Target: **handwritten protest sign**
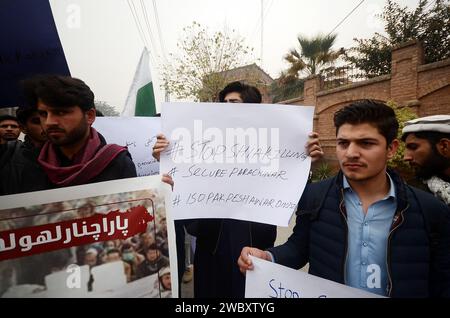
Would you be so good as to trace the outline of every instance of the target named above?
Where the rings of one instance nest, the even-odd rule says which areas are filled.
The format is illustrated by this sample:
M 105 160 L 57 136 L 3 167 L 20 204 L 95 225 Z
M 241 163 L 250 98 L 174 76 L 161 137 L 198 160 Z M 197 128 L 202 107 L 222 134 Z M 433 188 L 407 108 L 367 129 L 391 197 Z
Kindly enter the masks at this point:
M 312 130 L 313 107 L 299 106 L 252 104 L 186 103 L 165 103 L 163 106 L 162 119 L 163 132 L 171 143 L 168 149 L 161 157 L 161 172 L 172 174 L 175 183 L 172 206 L 174 218 L 178 219 L 201 218 L 230 218 L 286 226 L 300 198 L 308 177 L 310 166 L 310 157 L 306 155 L 305 145 Z
M 314 276 L 302 271 L 296 270 L 274 263 L 266 261 L 250 256 L 254 269 L 246 272 L 246 282 L 245 297 L 248 298 L 378 298 L 382 296 L 351 287 L 318 277 Z
M 104 182 L 60 189 L 27 193 L 2 197 L 0 204 L 0 297 L 169 297 L 177 294 L 177 267 L 173 223 L 166 211 L 166 198 L 170 193 L 170 186 L 161 183 L 159 176 L 153 176 Z
M 152 156 L 152 148 L 156 141 L 156 135 L 161 132 L 161 122 L 159 117 L 97 117 L 93 125 L 93 127 L 103 135 L 108 143 L 114 143 L 123 146 L 127 146 L 130 153 L 135 164 L 138 176 L 147 176 L 159 174 L 159 164 Z

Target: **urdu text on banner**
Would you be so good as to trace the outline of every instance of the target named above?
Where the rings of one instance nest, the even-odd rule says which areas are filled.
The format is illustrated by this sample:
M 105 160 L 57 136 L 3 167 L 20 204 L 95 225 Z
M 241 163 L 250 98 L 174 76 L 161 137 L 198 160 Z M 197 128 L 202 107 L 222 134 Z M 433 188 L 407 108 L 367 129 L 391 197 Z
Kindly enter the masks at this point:
M 0 298 L 9 298 L 86 297 L 90 298 L 105 297 L 125 297 L 163 298 L 176 296 L 178 292 L 177 275 L 177 261 L 173 223 L 166 209 L 166 203 L 170 194 L 170 186 L 162 183 L 159 176 L 123 179 L 57 189 L 3 196 L 0 205 L 0 272 L 3 279 L 0 279 Z

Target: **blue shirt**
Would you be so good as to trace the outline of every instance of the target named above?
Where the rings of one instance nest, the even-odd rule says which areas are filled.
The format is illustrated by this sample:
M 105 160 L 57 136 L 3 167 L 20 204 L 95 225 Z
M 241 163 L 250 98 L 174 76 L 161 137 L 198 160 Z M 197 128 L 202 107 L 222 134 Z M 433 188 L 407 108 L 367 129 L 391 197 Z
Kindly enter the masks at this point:
M 397 204 L 394 183 L 388 174 L 390 185 L 390 190 L 386 197 L 374 203 L 369 207 L 366 215 L 364 214 L 362 204 L 356 192 L 352 190 L 345 176 L 343 181 L 344 193 L 344 198 L 347 215 L 348 233 L 348 248 L 346 264 L 346 285 L 361 289 L 381 295 L 387 295 L 386 289 L 388 281 L 387 270 L 387 242 Z

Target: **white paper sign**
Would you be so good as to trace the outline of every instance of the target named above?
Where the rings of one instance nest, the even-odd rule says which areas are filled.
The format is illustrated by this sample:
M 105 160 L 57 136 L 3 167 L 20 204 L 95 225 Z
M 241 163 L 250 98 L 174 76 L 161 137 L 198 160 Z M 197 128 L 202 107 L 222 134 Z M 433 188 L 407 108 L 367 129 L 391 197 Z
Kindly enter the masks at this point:
M 161 155 L 161 172 L 172 174 L 175 183 L 172 206 L 175 219 L 204 218 L 228 218 L 252 221 L 283 226 L 287 226 L 291 215 L 294 211 L 306 184 L 310 168 L 310 158 L 306 154 L 305 144 L 312 129 L 314 108 L 307 106 L 270 105 L 262 104 L 183 103 L 164 103 L 162 115 L 163 132 L 171 143 L 167 151 Z
M 113 143 L 123 146 L 127 146 L 135 165 L 138 176 L 147 176 L 159 174 L 159 164 L 152 156 L 152 148 L 156 141 L 156 135 L 161 132 L 161 121 L 159 117 L 97 117 L 93 125 L 94 128 L 105 137 L 107 143 Z
M 246 280 L 245 297 L 248 298 L 382 298 L 382 296 L 351 287 L 318 277 L 299 270 L 295 270 L 281 265 L 250 256 L 255 269 L 246 272 Z

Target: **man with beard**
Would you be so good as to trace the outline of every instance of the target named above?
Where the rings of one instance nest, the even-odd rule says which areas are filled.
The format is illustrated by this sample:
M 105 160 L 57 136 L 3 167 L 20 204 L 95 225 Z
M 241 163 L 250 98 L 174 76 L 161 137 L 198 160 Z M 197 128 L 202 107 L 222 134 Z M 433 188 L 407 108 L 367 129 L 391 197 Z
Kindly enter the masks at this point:
M 24 147 L 21 154 L 22 162 L 17 163 L 17 156 L 8 159 L 0 149 L 0 161 L 5 158 L 11 162 L 14 169 L 0 169 L 0 194 L 11 194 L 65 187 L 118 179 L 136 177 L 136 170 L 130 154 L 125 147 L 113 144 L 107 144 L 103 136 L 91 127 L 96 117 L 96 111 L 94 105 L 94 94 L 83 81 L 71 77 L 51 75 L 33 77 L 23 82 L 24 91 L 29 107 L 37 111 L 41 125 L 48 139 L 39 151 L 34 151 L 27 153 Z M 17 259 L 15 278 L 18 285 L 34 283 L 43 285 L 45 276 L 49 274 L 52 268 L 63 268 L 72 262 L 72 254 L 70 249 L 62 249 L 53 252 Z M 38 221 L 40 217 L 46 217 L 46 214 L 38 215 L 33 219 L 33 225 L 40 224 L 55 223 L 60 214 L 47 213 L 48 221 Z
M 17 140 L 20 134 L 20 130 L 18 121 L 16 117 L 9 115 L 2 115 L 4 116 L 0 116 L 0 144 L 4 144 L 8 142 L 8 141 L 12 141 Z
M 47 140 L 46 135 L 40 123 L 40 118 L 38 113 L 36 109 L 29 107 L 19 107 L 16 112 L 16 114 L 20 127 L 21 131 L 25 134 L 24 143 L 26 145 L 33 148 L 40 149 Z
M 91 127 L 96 118 L 96 111 L 94 105 L 94 94 L 84 82 L 76 78 L 52 75 L 44 75 L 25 80 L 23 84 L 25 96 L 30 107 L 37 110 L 42 128 L 48 140 L 42 147 L 37 157 L 31 158 L 21 171 L 10 182 L 10 186 L 3 190 L 3 194 L 10 194 L 49 189 L 132 177 L 136 177 L 136 169 L 126 148 L 113 144 L 107 144 L 103 136 Z M 34 165 L 37 160 L 38 165 Z
M 450 206 L 450 115 L 436 115 L 416 119 L 406 122 L 403 132 L 402 139 L 405 143 L 406 148 L 404 155 L 404 160 L 410 163 L 411 166 L 415 168 L 417 177 L 424 183 L 430 192 Z
M 39 154 L 41 148 L 47 139 L 40 123 L 40 119 L 36 109 L 29 107 L 19 107 L 16 112 L 17 118 L 20 128 L 25 135 L 25 142 L 18 140 L 10 141 L 6 144 L 0 145 L 0 195 L 17 193 L 21 187 L 23 192 L 34 191 L 33 185 L 29 188 L 25 185 L 19 187 L 18 182 L 23 179 L 22 176 L 28 174 L 37 177 L 34 173 L 36 171 L 41 171 L 36 159 Z
M 293 233 L 285 244 L 264 251 L 249 247 L 243 249 L 237 263 L 243 273 L 254 268 L 249 255 L 257 257 L 296 269 L 301 268 L 309 262 L 309 273 L 319 277 L 381 295 L 391 297 L 450 297 L 450 215 L 448 207 L 428 193 L 409 186 L 393 171 L 387 169 L 387 161 L 395 155 L 399 142 L 396 138 L 398 125 L 393 109 L 383 103 L 368 100 L 350 104 L 334 114 L 336 133 L 336 153 L 341 169 L 335 177 L 307 185 L 298 205 L 296 223 Z

